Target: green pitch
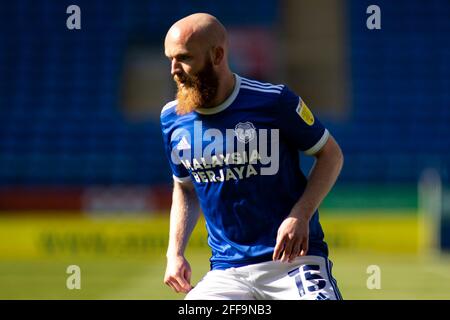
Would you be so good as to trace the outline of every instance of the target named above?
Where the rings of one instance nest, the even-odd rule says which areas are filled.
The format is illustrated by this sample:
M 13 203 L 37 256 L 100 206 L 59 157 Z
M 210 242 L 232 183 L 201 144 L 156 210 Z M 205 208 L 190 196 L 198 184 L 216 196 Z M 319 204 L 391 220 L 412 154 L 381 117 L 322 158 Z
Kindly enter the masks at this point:
M 164 253 L 143 259 L 109 259 L 105 258 L 61 259 L 0 261 L 0 299 L 182 299 L 184 295 L 174 293 L 162 283 L 165 265 Z M 414 255 L 382 254 L 367 254 L 333 250 L 331 258 L 334 263 L 333 273 L 337 281 L 344 299 L 450 299 L 450 256 L 432 259 L 421 258 Z M 193 269 L 193 283 L 196 283 L 209 268 L 209 253 L 204 250 L 188 251 L 188 258 Z M 77 264 L 81 270 L 81 290 L 69 290 L 66 286 L 66 280 L 70 275 L 66 273 L 67 265 Z M 378 265 L 381 271 L 381 288 L 369 290 L 366 285 L 367 279 L 371 276 L 366 272 L 369 265 Z

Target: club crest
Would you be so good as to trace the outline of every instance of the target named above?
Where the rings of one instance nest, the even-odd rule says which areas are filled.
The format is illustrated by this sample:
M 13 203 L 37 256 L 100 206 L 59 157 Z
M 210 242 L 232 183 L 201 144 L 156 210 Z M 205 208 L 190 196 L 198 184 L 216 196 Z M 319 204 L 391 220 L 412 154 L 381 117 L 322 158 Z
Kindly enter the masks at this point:
M 239 122 L 235 127 L 235 134 L 239 141 L 245 143 L 247 143 L 252 140 L 256 137 L 256 130 L 254 126 L 251 122 Z

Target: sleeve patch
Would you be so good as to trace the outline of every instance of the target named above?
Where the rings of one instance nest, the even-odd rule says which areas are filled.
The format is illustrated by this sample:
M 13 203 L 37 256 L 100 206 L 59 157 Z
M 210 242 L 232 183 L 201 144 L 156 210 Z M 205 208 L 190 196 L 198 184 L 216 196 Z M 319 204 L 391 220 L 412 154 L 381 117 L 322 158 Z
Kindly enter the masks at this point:
M 308 125 L 311 126 L 314 124 L 314 117 L 312 113 L 303 101 L 303 100 L 300 99 L 299 103 L 296 109 L 296 111 L 304 122 Z

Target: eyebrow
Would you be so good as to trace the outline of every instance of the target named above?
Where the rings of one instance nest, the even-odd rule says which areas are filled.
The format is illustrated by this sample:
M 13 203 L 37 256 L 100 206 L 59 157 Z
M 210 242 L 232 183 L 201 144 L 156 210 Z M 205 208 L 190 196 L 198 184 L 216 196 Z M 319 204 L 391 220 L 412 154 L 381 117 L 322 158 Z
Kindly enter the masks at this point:
M 182 52 L 180 53 L 179 53 L 174 56 L 173 57 L 167 54 L 165 54 L 168 59 L 170 59 L 174 57 L 177 58 L 185 58 L 193 56 L 190 53 L 186 52 Z

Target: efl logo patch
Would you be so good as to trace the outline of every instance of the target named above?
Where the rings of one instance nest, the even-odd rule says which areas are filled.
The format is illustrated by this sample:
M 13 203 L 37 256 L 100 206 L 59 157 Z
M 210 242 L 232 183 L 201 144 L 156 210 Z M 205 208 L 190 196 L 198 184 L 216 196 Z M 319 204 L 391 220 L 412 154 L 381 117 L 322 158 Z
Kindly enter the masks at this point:
M 311 126 L 314 124 L 314 117 L 312 113 L 303 101 L 301 100 L 296 110 L 296 111 L 305 123 Z

